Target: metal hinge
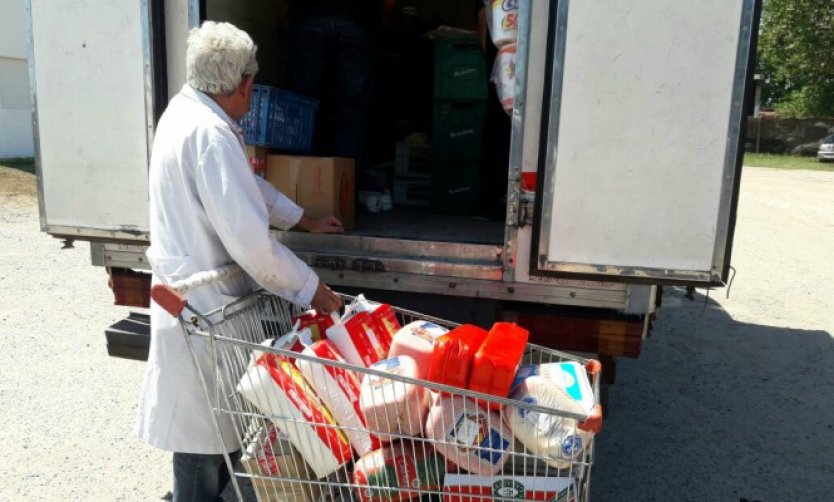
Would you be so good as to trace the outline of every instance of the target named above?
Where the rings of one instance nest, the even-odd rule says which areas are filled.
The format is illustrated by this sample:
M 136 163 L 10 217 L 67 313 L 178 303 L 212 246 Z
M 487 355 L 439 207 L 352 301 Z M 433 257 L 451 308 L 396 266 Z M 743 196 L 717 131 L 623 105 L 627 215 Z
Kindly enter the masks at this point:
M 527 225 L 532 225 L 533 221 L 534 207 L 534 200 L 535 196 L 533 193 L 521 192 L 514 190 L 510 193 L 510 202 L 507 217 L 507 225 L 521 228 Z

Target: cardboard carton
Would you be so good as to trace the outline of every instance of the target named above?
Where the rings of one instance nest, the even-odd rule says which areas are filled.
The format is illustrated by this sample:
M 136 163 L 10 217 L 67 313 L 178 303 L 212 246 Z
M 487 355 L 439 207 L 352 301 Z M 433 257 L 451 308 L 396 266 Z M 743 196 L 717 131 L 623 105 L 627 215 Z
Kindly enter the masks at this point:
M 268 155 L 266 179 L 285 195 L 304 209 L 307 217 L 312 218 L 334 215 L 341 220 L 346 229 L 353 228 L 355 219 L 354 196 L 355 179 L 353 159 L 327 157 L 306 157 L 275 155 Z
M 488 500 L 502 501 L 523 500 L 537 500 L 555 502 L 575 502 L 578 493 L 576 480 L 568 477 L 541 477 L 519 476 L 482 476 L 466 474 L 450 474 L 445 475 L 443 502 L 480 502 Z
M 313 473 L 306 465 L 300 454 L 294 449 L 285 435 L 271 425 L 259 431 L 242 456 L 240 461 L 246 472 L 252 476 L 251 483 L 258 502 L 316 502 L 320 494 L 319 485 L 305 482 L 310 480 L 315 481 Z M 286 481 L 291 479 L 296 481 Z

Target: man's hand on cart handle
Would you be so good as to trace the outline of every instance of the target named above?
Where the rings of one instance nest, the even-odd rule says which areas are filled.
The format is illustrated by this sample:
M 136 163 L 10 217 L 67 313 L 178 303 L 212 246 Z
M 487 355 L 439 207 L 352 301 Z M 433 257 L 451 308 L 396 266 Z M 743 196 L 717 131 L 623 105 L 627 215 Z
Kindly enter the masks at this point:
M 312 233 L 340 233 L 345 231 L 342 223 L 339 219 L 332 215 L 326 216 L 319 218 L 309 218 L 304 214 L 298 222 L 298 227 Z
M 334 293 L 327 285 L 320 281 L 311 302 L 311 307 L 315 309 L 318 313 L 328 314 L 338 310 L 342 302 L 341 297 Z

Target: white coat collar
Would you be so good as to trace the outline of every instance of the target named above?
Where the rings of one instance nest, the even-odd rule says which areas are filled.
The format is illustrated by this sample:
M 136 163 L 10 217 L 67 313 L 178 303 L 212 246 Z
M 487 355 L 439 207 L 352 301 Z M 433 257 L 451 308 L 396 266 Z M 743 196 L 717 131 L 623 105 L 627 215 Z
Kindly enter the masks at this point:
M 184 84 L 181 90 L 181 94 L 190 99 L 197 101 L 206 106 L 225 121 L 230 126 L 232 130 L 238 137 L 242 139 L 244 135 L 244 131 L 237 122 L 227 115 L 227 114 L 211 97 L 204 93 L 193 88 L 189 84 Z

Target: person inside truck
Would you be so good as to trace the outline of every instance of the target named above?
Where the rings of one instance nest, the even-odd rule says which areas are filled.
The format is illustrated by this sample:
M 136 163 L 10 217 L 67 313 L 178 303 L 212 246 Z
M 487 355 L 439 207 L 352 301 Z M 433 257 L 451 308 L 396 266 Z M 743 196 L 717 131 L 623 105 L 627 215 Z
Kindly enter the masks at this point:
M 499 51 L 491 40 L 487 24 L 487 6 L 482 2 L 477 2 L 478 37 L 485 62 L 488 93 L 482 131 L 482 147 L 479 165 L 479 192 L 478 209 L 475 216 L 480 219 L 498 221 L 505 219 L 506 205 L 504 198 L 506 196 L 511 134 L 511 122 L 501 103 L 495 87 L 489 79 Z
M 367 117 L 373 86 L 373 69 L 375 57 L 375 39 L 385 16 L 394 8 L 397 0 L 290 0 L 291 31 L 290 74 L 293 89 L 297 92 L 319 99 L 321 106 L 316 126 L 315 153 L 319 155 L 350 158 L 360 161 L 364 149 Z
M 301 209 L 260 177 L 254 176 L 245 154 L 239 119 L 249 110 L 253 80 L 258 68 L 255 45 L 249 35 L 231 24 L 208 21 L 188 34 L 186 57 L 186 84 L 171 101 L 157 124 L 149 168 L 150 246 L 147 255 L 153 271 L 153 283 L 169 283 L 235 261 L 249 276 L 230 284 L 203 286 L 188 294 L 189 304 L 199 311 L 207 312 L 251 290 L 256 284 L 299 305 L 308 305 L 325 314 L 340 307 L 340 297 L 331 291 L 304 262 L 270 236 L 269 225 L 285 229 L 297 226 L 311 232 L 342 232 L 341 222 L 333 216 L 310 220 Z M 218 437 L 187 343 L 176 320 L 154 302 L 151 307 L 151 345 L 136 421 L 136 432 L 143 441 L 173 453 L 173 501 L 215 501 L 229 479 L 223 453 L 233 452 L 233 459 L 240 456 L 238 441 L 228 415 L 218 419 L 222 440 Z M 206 346 L 193 348 L 204 373 L 213 366 Z M 214 387 L 214 375 L 206 375 L 209 388 Z

